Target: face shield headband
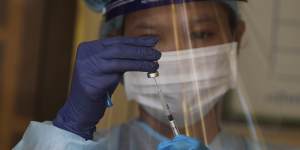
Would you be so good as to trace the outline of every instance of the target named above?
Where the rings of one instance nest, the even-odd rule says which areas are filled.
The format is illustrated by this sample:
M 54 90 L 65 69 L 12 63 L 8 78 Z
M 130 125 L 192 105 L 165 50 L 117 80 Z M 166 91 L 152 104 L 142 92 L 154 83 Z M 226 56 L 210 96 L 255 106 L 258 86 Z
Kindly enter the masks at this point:
M 102 25 L 101 34 L 101 38 L 107 37 L 111 32 L 117 30 L 121 29 L 123 25 L 123 21 L 124 17 L 126 14 L 141 10 L 170 4 L 178 4 L 186 2 L 205 1 L 219 2 L 229 6 L 237 16 L 239 16 L 238 7 L 237 1 L 238 2 L 247 2 L 247 0 L 85 0 L 85 1 L 90 8 L 98 12 L 102 12 L 104 14 L 105 18 Z
M 116 17 L 121 15 L 125 15 L 129 13 L 141 10 L 155 7 L 172 4 L 176 4 L 192 2 L 200 1 L 204 1 L 221 2 L 226 4 L 230 7 L 237 13 L 238 13 L 238 7 L 236 2 L 238 2 L 235 0 L 110 0 L 106 5 L 104 10 L 103 8 L 103 12 L 105 15 L 106 22 Z

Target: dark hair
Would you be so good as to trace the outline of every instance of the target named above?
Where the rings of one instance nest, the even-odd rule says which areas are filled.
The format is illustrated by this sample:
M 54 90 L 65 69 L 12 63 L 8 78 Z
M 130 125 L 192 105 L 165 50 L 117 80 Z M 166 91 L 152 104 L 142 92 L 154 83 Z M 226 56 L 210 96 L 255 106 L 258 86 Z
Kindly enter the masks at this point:
M 233 33 L 236 29 L 238 25 L 239 19 L 239 17 L 236 11 L 232 8 L 229 6 L 225 4 L 222 4 L 224 8 L 225 8 L 228 13 L 229 25 L 230 29 L 232 32 Z

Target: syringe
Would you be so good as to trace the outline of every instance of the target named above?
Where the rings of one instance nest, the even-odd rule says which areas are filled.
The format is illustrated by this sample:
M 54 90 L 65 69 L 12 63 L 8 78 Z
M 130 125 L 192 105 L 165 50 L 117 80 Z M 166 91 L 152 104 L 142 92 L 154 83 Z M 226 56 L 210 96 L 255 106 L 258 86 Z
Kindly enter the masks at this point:
M 161 90 L 157 83 L 156 77 L 160 76 L 159 75 L 159 72 L 152 72 L 154 73 L 149 73 L 148 72 L 147 77 L 150 78 L 154 79 L 155 85 L 156 83 L 156 88 L 161 101 L 162 106 L 165 108 L 166 115 L 170 125 L 172 131 L 174 136 L 175 136 L 179 135 L 179 131 L 176 126 L 174 118 L 170 110 L 170 108 L 168 104 L 166 102 L 163 95 Z

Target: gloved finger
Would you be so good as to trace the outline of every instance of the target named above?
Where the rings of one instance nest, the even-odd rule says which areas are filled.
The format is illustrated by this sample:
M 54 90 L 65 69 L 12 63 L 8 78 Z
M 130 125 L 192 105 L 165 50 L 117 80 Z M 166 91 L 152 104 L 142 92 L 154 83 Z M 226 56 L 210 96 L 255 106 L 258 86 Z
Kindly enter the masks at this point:
M 101 40 L 101 43 L 105 46 L 107 46 L 117 44 L 123 44 L 139 46 L 145 46 L 152 47 L 157 44 L 157 43 L 159 40 L 159 38 L 155 36 L 145 36 L 143 37 L 117 37 L 109 38 Z
M 99 67 L 100 74 L 101 73 L 123 73 L 129 71 L 135 71 L 148 72 L 152 72 L 156 71 L 159 67 L 159 65 L 157 62 L 147 61 L 128 60 L 119 60 L 115 59 L 117 60 L 101 60 L 104 65 L 105 63 L 105 67 Z
M 161 52 L 153 48 L 149 47 L 133 46 L 126 45 L 122 45 L 116 44 L 118 45 L 114 45 L 107 47 L 107 49 L 105 51 L 98 55 L 100 58 L 111 59 L 127 59 L 144 60 L 153 61 L 158 60 L 161 56 Z

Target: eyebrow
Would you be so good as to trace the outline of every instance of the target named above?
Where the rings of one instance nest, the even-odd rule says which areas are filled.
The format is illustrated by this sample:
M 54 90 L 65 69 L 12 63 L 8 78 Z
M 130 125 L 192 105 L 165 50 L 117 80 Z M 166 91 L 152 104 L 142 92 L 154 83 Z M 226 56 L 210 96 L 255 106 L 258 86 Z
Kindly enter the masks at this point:
M 140 23 L 139 23 L 133 27 L 136 29 L 151 29 L 156 25 L 146 23 L 144 22 Z

